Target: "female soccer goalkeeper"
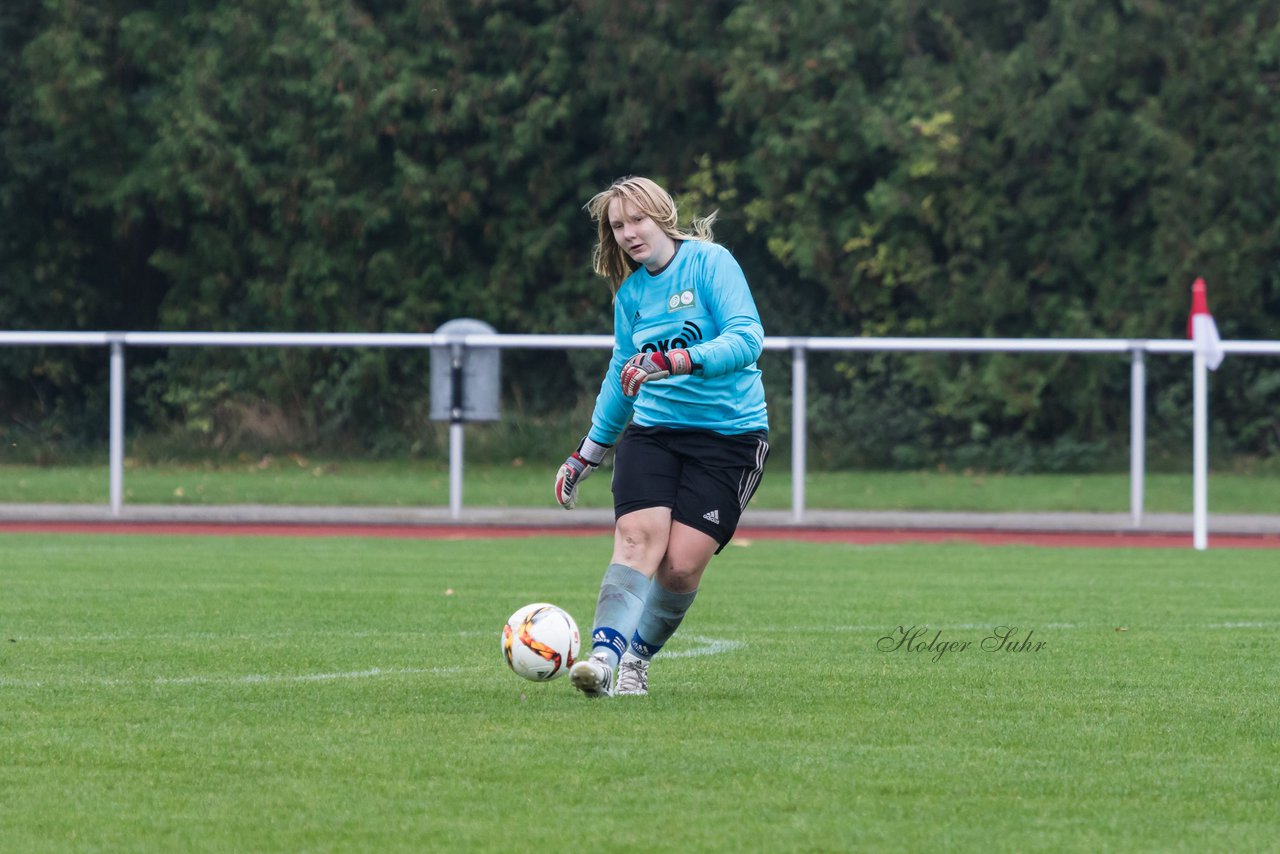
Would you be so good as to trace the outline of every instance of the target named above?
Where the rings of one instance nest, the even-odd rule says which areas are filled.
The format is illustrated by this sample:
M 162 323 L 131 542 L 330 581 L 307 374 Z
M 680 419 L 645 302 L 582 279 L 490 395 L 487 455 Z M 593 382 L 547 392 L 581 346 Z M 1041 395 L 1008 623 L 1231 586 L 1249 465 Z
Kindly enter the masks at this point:
M 593 265 L 614 291 L 615 345 L 597 400 L 589 433 L 559 469 L 555 482 L 556 501 L 569 510 L 575 506 L 578 490 L 616 441 L 613 486 L 616 525 L 613 554 L 601 584 L 591 637 L 592 654 L 571 667 L 570 682 L 588 697 L 648 693 L 648 665 L 676 630 L 693 601 L 708 562 L 731 539 L 743 510 L 757 489 L 768 452 L 766 404 L 757 360 L 763 345 L 763 328 L 744 274 L 730 252 L 711 240 L 715 214 L 692 222 L 691 233 L 678 229 L 676 204 L 668 192 L 648 178 L 628 176 L 592 198 L 586 207 L 599 229 Z

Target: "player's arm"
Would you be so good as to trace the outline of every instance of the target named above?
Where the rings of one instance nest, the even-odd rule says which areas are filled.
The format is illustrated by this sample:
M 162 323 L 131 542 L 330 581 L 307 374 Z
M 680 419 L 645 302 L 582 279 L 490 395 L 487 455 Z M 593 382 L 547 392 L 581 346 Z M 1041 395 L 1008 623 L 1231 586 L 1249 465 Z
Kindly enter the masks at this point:
M 708 377 L 719 376 L 737 371 L 757 361 L 763 350 L 764 331 L 759 315 L 744 274 L 737 262 L 726 249 L 716 253 L 704 286 L 699 288 L 699 297 L 704 300 L 717 322 L 720 331 L 715 337 L 688 348 L 688 358 L 699 374 Z
M 615 338 L 610 364 L 601 384 L 592 415 L 592 427 L 588 435 L 592 440 L 602 444 L 612 444 L 620 434 L 630 419 L 635 403 L 635 397 L 624 393 L 622 384 L 619 380 L 623 375 L 634 351 L 632 323 L 628 312 L 633 308 L 621 295 L 614 300 L 614 332 Z
M 626 362 L 626 355 L 631 349 L 631 326 L 621 300 L 615 302 L 615 341 L 609 366 L 602 381 L 592 416 L 592 426 L 575 451 L 571 453 L 557 472 L 555 483 L 555 496 L 558 503 L 566 509 L 573 509 L 576 505 L 579 485 L 599 466 L 608 450 L 620 435 L 631 415 L 635 400 L 623 395 L 617 378 Z
M 555 496 L 558 503 L 563 507 L 570 510 L 576 506 L 579 486 L 598 468 L 610 446 L 597 443 L 585 436 L 576 450 L 572 452 L 557 472 L 555 483 Z
M 649 381 L 664 379 L 670 376 L 686 375 L 693 372 L 695 366 L 687 349 L 677 348 L 665 352 L 645 352 L 634 355 L 622 366 L 620 373 L 620 386 L 625 397 L 633 397 L 638 395 L 642 384 Z
M 698 286 L 699 296 L 709 308 L 720 331 L 713 339 L 687 348 L 672 349 L 665 352 L 640 353 L 631 357 L 621 369 L 620 383 L 624 395 L 630 397 L 638 394 L 643 383 L 691 373 L 711 377 L 732 373 L 754 363 L 762 352 L 764 335 L 758 312 L 741 268 L 731 254 L 721 247 L 716 247 L 709 258 L 708 267 Z

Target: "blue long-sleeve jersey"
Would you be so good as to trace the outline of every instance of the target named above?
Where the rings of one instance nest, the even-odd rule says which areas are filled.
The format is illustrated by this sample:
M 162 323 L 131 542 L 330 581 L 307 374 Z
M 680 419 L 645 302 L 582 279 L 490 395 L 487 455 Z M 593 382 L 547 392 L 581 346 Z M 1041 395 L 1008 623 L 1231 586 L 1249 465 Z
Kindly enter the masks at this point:
M 742 269 L 727 249 L 708 241 L 688 240 L 679 243 L 676 255 L 662 272 L 654 276 L 641 266 L 622 283 L 614 302 L 615 341 L 612 357 L 595 404 L 589 438 L 601 444 L 613 444 L 630 419 L 639 426 L 704 429 L 728 435 L 768 429 L 767 412 L 758 361 L 765 333 Z M 665 351 L 685 347 L 697 367 L 693 374 L 644 383 L 637 397 L 625 397 L 620 388 L 620 372 L 627 359 L 639 352 Z

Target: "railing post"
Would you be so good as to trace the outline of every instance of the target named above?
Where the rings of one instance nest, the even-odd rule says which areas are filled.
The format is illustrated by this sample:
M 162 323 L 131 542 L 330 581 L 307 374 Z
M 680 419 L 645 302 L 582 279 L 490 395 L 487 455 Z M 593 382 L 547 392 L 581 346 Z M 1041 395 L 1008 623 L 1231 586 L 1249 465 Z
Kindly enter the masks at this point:
M 1135 346 L 1131 352 L 1131 400 L 1130 501 L 1131 519 L 1133 527 L 1140 527 L 1143 522 L 1145 487 L 1145 394 L 1146 386 L 1145 351 L 1142 346 Z
M 462 508 L 464 455 L 464 420 L 463 416 L 465 403 L 463 357 L 463 345 L 457 341 L 450 345 L 451 359 L 451 413 L 449 434 L 450 438 L 450 515 L 451 519 L 460 519 Z
M 112 516 L 120 516 L 122 512 L 124 493 L 124 396 L 125 370 L 124 347 L 123 340 L 114 339 L 110 341 L 109 446 L 110 511 Z
M 806 421 L 807 401 L 807 374 L 806 345 L 798 344 L 793 347 L 792 380 L 792 437 L 791 460 L 792 496 L 792 521 L 798 523 L 803 520 L 805 508 L 806 445 L 807 427 Z
M 1197 350 L 1193 355 L 1193 545 L 1196 550 L 1208 549 L 1208 386 L 1206 358 L 1203 352 Z

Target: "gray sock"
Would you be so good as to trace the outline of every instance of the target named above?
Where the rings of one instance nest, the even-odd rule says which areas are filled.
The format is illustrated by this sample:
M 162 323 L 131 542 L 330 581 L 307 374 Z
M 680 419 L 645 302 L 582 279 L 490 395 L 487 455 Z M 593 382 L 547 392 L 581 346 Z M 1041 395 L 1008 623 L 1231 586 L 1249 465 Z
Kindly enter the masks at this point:
M 635 632 L 638 621 L 645 606 L 645 598 L 650 586 L 650 579 L 638 570 L 625 565 L 609 564 L 602 581 L 595 615 L 591 641 L 591 654 L 601 653 L 607 655 L 611 666 L 616 668 L 621 655 L 626 651 L 629 636 Z
M 697 594 L 697 590 L 686 593 L 676 593 L 665 589 L 655 580 L 651 586 L 630 645 L 631 651 L 638 657 L 647 661 L 657 654 L 677 629 Z

